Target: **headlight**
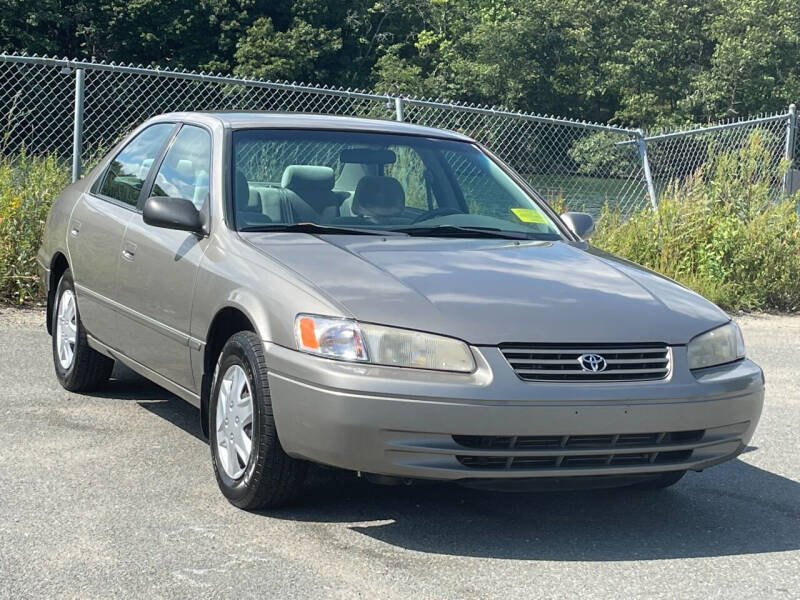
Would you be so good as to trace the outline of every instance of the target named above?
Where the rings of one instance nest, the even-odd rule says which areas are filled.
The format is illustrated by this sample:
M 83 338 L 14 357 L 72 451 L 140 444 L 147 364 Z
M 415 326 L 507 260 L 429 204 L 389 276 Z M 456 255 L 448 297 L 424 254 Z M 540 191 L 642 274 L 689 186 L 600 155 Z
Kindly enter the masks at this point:
M 330 358 L 392 366 L 459 372 L 471 372 L 476 368 L 471 351 L 465 343 L 451 338 L 409 330 L 362 323 L 347 319 L 302 314 L 297 316 L 295 323 L 295 336 L 299 350 Z
M 690 369 L 698 369 L 726 363 L 732 362 L 745 356 L 745 348 L 743 338 L 739 327 L 732 321 L 725 325 L 700 335 L 691 340 L 688 346 L 688 360 Z

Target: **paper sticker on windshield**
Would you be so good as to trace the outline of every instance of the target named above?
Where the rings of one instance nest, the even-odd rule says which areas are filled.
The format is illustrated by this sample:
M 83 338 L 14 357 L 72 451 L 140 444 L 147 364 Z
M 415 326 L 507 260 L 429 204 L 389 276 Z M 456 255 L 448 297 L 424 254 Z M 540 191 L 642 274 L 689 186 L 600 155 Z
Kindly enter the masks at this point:
M 525 208 L 510 208 L 511 212 L 521 221 L 527 223 L 536 223 L 547 224 L 548 222 L 545 216 L 535 209 Z

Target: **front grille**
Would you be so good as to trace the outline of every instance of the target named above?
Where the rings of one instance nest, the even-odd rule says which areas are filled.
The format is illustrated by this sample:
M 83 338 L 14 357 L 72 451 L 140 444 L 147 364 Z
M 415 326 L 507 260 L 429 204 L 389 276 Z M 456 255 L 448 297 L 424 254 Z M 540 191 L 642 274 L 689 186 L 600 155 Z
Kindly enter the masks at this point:
M 666 345 L 657 343 L 637 344 L 536 344 L 507 343 L 500 345 L 500 350 L 510 365 L 521 379 L 531 381 L 578 381 L 583 382 L 606 381 L 636 381 L 664 379 L 670 371 L 670 352 Z M 606 365 L 605 369 L 597 372 L 584 370 L 579 358 L 586 354 L 597 354 L 605 360 Z
M 703 438 L 704 430 L 683 431 L 652 433 L 548 436 L 479 436 L 453 435 L 453 440 L 464 448 L 486 450 L 512 450 L 551 451 L 545 456 L 493 456 L 460 454 L 456 457 L 461 464 L 469 468 L 502 470 L 513 469 L 555 469 L 680 463 L 690 459 L 692 449 L 673 449 L 676 444 L 689 444 L 698 442 Z M 582 454 L 581 450 L 592 453 Z M 562 455 L 557 450 L 565 450 Z

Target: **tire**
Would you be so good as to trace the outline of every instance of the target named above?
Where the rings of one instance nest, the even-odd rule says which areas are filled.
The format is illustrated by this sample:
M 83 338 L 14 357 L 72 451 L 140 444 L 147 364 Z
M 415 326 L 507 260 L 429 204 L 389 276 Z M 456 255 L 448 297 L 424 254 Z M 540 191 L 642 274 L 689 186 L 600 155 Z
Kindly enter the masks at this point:
M 653 478 L 635 484 L 631 486 L 633 489 L 646 490 L 657 490 L 666 488 L 674 485 L 684 477 L 687 471 L 683 470 L 681 471 L 672 471 L 663 473 Z
M 307 466 L 305 461 L 294 459 L 287 455 L 279 441 L 272 407 L 263 346 L 257 335 L 248 331 L 235 333 L 223 347 L 215 369 L 208 413 L 211 455 L 215 475 L 221 492 L 233 505 L 245 510 L 283 507 L 295 500 L 301 492 Z M 249 434 L 249 456 L 245 451 Z M 247 418 L 248 409 L 250 413 L 248 432 Z
M 93 391 L 107 383 L 114 366 L 114 360 L 94 350 L 88 345 L 85 329 L 81 321 L 71 271 L 66 269 L 56 289 L 51 320 L 53 358 L 56 375 L 62 387 L 72 392 L 84 393 Z

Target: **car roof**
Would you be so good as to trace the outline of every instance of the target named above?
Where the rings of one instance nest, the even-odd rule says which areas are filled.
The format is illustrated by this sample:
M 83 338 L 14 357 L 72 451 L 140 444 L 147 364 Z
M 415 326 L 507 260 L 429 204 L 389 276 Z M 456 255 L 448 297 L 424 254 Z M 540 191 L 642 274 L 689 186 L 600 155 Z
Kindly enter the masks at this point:
M 235 129 L 270 128 L 283 129 L 319 129 L 357 131 L 375 133 L 401 134 L 432 137 L 471 142 L 475 141 L 462 134 L 452 131 L 421 126 L 397 121 L 304 113 L 296 113 L 228 111 L 211 111 L 207 112 L 174 112 L 160 115 L 151 120 L 167 120 L 198 121 L 202 122 L 215 121 L 228 128 Z

